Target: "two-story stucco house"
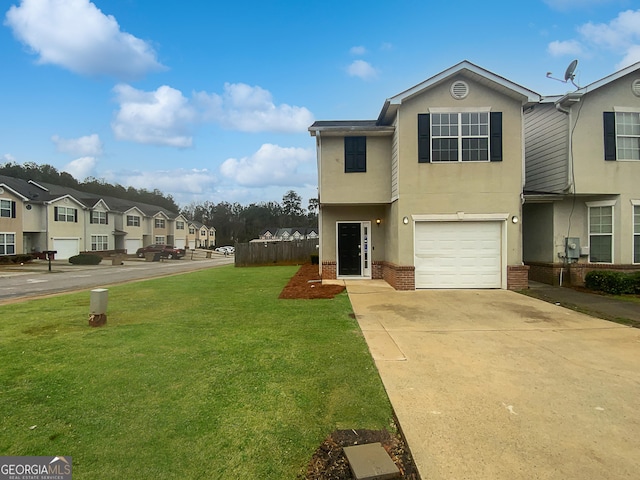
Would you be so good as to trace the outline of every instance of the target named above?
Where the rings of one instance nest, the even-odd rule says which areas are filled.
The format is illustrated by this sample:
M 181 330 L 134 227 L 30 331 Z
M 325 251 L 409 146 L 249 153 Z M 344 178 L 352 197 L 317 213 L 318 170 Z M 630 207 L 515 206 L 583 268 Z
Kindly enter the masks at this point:
M 521 288 L 527 284 L 527 269 L 522 262 L 521 218 L 524 175 L 523 111 L 541 100 L 538 94 L 467 61 L 464 61 L 386 100 L 377 119 L 361 121 L 317 121 L 308 129 L 316 139 L 319 186 L 320 267 L 323 278 L 383 278 L 396 289 L 447 288 Z
M 534 280 L 557 284 L 563 275 L 565 282 L 582 283 L 586 271 L 598 268 L 626 270 L 640 270 L 640 63 L 636 63 L 598 81 L 561 96 L 547 97 L 525 114 L 526 158 L 525 204 L 523 209 L 524 259 L 530 267 L 530 277 Z

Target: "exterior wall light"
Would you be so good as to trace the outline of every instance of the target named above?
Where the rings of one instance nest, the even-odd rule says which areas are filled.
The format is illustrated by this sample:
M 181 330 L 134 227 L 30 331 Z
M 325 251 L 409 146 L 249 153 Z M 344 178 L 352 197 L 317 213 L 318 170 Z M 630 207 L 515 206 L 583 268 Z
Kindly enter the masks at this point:
M 406 216 L 404 216 L 402 222 L 403 220 L 403 224 L 407 225 L 409 222 L 409 218 Z
M 518 217 L 514 215 L 515 216 L 512 216 L 511 220 L 513 224 L 517 224 L 519 222 L 519 218 Z
M 381 223 L 381 219 L 379 218 L 376 219 L 376 224 L 379 226 Z

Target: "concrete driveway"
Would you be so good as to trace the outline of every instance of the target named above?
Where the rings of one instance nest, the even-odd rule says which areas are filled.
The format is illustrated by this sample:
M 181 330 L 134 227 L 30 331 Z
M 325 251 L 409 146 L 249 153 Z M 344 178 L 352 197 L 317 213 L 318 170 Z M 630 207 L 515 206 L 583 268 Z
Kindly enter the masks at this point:
M 448 290 L 397 292 L 382 281 L 347 281 L 347 290 L 355 313 L 423 479 L 563 479 L 639 479 L 640 473 L 640 330 L 618 325 L 512 292 L 500 290 Z

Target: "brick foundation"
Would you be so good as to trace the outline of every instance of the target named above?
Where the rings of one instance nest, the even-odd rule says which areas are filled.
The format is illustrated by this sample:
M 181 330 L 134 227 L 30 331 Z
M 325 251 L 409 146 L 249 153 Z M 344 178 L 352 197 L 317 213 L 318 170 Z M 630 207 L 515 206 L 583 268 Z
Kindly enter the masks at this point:
M 388 262 L 382 262 L 383 279 L 396 290 L 415 290 L 415 266 L 401 266 Z
M 507 289 L 512 290 L 522 290 L 528 288 L 529 273 L 529 269 L 530 269 L 528 265 L 516 265 L 512 266 L 507 266 Z
M 584 286 L 585 275 L 590 271 L 597 270 L 619 271 L 628 273 L 633 272 L 640 271 L 640 265 L 624 265 L 602 264 L 580 263 L 567 264 L 561 263 L 527 262 L 527 264 L 530 268 L 529 273 L 529 278 L 533 281 L 554 285 L 560 285 L 560 279 L 562 275 L 562 286 Z
M 333 280 L 337 279 L 337 265 L 335 261 L 323 261 L 322 266 L 321 275 L 322 279 Z

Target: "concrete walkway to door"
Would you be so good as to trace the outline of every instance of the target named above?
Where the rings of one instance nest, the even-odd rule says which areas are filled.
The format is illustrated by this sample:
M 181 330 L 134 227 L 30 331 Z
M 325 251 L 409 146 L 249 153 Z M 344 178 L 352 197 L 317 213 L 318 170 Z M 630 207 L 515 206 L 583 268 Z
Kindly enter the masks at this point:
M 384 281 L 346 281 L 351 303 L 421 475 L 424 480 L 455 479 L 563 479 L 640 479 L 640 330 L 597 319 L 542 301 L 504 290 L 437 290 L 404 292 L 394 291 Z

